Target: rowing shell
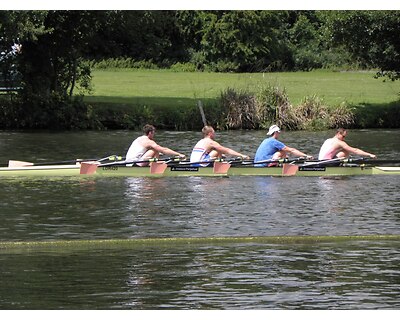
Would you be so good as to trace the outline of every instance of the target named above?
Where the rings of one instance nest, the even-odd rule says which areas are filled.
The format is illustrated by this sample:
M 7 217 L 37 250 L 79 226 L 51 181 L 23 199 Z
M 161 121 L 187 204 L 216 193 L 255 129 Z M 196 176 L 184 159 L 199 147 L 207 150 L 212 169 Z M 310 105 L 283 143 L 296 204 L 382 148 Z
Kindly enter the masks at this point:
M 57 165 L 35 166 L 8 167 L 0 167 L 0 177 L 7 176 L 80 176 L 80 169 L 81 167 L 79 163 L 74 165 Z
M 400 167 L 358 166 L 317 167 L 309 166 L 299 166 L 285 165 L 278 167 L 232 166 L 226 169 L 219 170 L 214 167 L 196 167 L 175 165 L 169 166 L 165 165 L 164 170 L 160 171 L 154 170 L 153 164 L 149 167 L 129 166 L 114 165 L 97 167 L 93 172 L 87 173 L 82 172 L 81 164 L 73 165 L 30 166 L 18 167 L 0 167 L 0 176 L 82 176 L 93 176 L 136 177 L 169 177 L 202 176 L 212 177 L 213 176 L 298 176 L 307 177 L 330 176 L 348 176 L 371 175 L 400 175 Z
M 243 167 L 239 166 L 235 167 L 230 167 L 226 173 L 220 172 L 215 172 L 214 167 L 195 167 L 175 166 L 167 167 L 165 171 L 161 174 L 155 173 L 150 173 L 149 167 L 131 167 L 112 166 L 108 167 L 98 167 L 94 175 L 105 176 L 131 176 L 135 177 L 152 176 L 163 176 L 167 177 L 186 176 L 301 176 L 305 177 L 310 176 L 344 176 L 367 175 L 387 175 L 400 174 L 400 167 L 368 167 L 364 166 L 350 167 L 299 167 L 297 172 L 293 173 L 289 170 L 285 172 L 285 166 L 281 167 Z

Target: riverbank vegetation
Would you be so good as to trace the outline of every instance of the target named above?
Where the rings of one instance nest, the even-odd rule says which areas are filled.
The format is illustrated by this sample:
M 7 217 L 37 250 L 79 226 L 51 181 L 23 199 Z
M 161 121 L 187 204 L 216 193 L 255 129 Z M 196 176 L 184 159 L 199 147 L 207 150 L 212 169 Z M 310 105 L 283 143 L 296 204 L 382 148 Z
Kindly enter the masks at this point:
M 355 128 L 382 127 L 398 127 L 396 113 L 399 108 L 397 93 L 400 89 L 400 82 L 382 82 L 373 78 L 374 72 L 335 72 L 328 70 L 318 70 L 307 72 L 241 73 L 222 73 L 174 72 L 170 70 L 148 70 L 115 69 L 111 70 L 93 70 L 93 91 L 84 98 L 98 113 L 103 124 L 110 128 L 137 128 L 147 120 L 167 129 L 197 129 L 203 124 L 197 105 L 199 100 L 203 103 L 207 120 L 211 124 L 221 129 L 258 129 L 268 127 L 270 123 L 277 122 L 287 129 L 310 129 L 315 130 L 342 125 Z
M 277 122 L 289 129 L 321 129 L 343 124 L 356 127 L 399 127 L 398 86 L 392 85 L 393 92 L 382 95 L 390 86 L 382 86 L 383 78 L 397 84 L 400 76 L 400 46 L 397 40 L 400 29 L 400 14 L 396 11 L 1 11 L 0 15 L 1 87 L 0 106 L 0 128 L 66 128 L 75 129 L 136 128 L 147 122 L 169 129 L 190 129 L 202 122 L 194 118 L 199 115 L 196 105 L 198 100 L 202 100 L 207 110 L 207 120 L 222 129 L 243 128 L 263 128 L 271 122 Z M 322 80 L 313 70 L 330 70 L 324 76 L 346 72 L 355 77 L 348 82 L 342 78 L 336 83 Z M 287 81 L 276 80 L 283 75 Z

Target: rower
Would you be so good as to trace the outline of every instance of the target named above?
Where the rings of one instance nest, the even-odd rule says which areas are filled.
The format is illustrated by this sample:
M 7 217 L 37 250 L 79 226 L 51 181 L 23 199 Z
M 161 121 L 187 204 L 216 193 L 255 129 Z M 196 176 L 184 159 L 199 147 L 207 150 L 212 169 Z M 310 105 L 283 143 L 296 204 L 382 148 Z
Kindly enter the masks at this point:
M 278 140 L 281 130 L 277 125 L 272 125 L 269 129 L 267 134 L 269 137 L 263 140 L 259 146 L 256 152 L 254 162 L 258 162 L 271 160 L 277 160 L 287 158 L 288 154 L 292 154 L 296 156 L 303 157 L 307 159 L 313 159 L 313 156 L 308 155 L 296 149 L 297 148 L 290 147 Z M 269 163 L 256 164 L 255 166 L 274 166 L 278 165 L 278 161 L 274 163 L 269 162 Z
M 138 166 L 149 166 L 149 162 L 145 161 L 152 158 L 159 158 L 160 154 L 172 155 L 184 159 L 186 156 L 173 150 L 159 145 L 154 141 L 154 137 L 156 129 L 153 125 L 147 124 L 143 128 L 143 135 L 135 139 L 132 143 L 126 155 L 126 162 L 141 161 L 145 162 L 137 163 Z
M 197 142 L 192 151 L 190 158 L 190 162 L 195 164 L 192 166 L 206 166 L 210 164 L 212 159 L 222 158 L 226 155 L 229 155 L 239 157 L 243 159 L 249 159 L 249 156 L 238 152 L 232 149 L 223 146 L 214 140 L 215 138 L 215 130 L 210 126 L 204 126 L 202 130 L 203 138 Z M 197 162 L 206 162 L 201 164 Z
M 338 128 L 334 137 L 326 139 L 320 149 L 319 153 L 318 160 L 327 160 L 337 158 L 346 158 L 350 156 L 350 154 L 355 154 L 363 156 L 367 156 L 371 158 L 376 158 L 376 155 L 371 153 L 366 152 L 360 149 L 356 148 L 350 146 L 344 141 L 347 134 L 347 130 L 343 128 Z

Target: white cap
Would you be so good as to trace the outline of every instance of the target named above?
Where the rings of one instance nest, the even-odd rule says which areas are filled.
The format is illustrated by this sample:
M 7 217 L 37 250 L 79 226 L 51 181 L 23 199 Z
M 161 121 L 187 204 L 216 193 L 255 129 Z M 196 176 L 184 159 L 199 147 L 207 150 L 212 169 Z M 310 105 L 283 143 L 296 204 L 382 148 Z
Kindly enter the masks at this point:
M 272 135 L 276 132 L 280 132 L 280 128 L 276 125 L 272 125 L 269 129 L 268 133 L 266 134 L 268 135 Z

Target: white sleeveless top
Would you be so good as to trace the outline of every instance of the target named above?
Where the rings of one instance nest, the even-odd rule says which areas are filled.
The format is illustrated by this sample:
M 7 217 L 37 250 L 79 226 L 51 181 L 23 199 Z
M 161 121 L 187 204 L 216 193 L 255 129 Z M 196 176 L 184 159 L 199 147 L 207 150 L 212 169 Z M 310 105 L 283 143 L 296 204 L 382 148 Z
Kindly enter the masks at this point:
M 205 140 L 203 139 L 201 139 L 194 147 L 190 156 L 190 162 L 197 162 L 208 161 L 209 159 L 209 153 L 206 152 L 208 151 L 204 148 Z M 209 164 L 207 163 L 203 164 L 200 164 L 200 166 L 206 166 Z
M 334 143 L 336 138 L 330 138 L 326 140 L 325 141 L 321 147 L 318 158 L 318 160 L 326 160 L 333 159 L 340 150 L 337 150 L 337 148 L 334 148 Z
M 144 148 L 138 141 L 138 140 L 140 137 L 133 141 L 130 147 L 127 152 L 126 157 L 126 161 L 131 161 L 140 160 L 145 153 L 146 153 L 148 149 Z

